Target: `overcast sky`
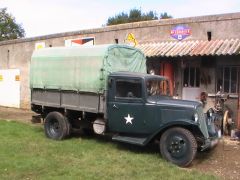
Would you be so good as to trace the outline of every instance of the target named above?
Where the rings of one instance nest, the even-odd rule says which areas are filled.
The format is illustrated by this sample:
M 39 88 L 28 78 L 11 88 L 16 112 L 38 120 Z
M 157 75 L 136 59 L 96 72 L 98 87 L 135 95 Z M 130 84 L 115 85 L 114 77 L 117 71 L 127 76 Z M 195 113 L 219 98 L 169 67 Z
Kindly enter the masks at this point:
M 16 21 L 22 25 L 26 32 L 26 37 L 31 37 L 63 32 L 102 27 L 102 25 L 106 24 L 108 17 L 113 16 L 123 11 L 126 12 L 133 8 L 141 8 L 142 12 L 147 12 L 151 10 L 155 11 L 159 14 L 163 12 L 166 12 L 176 18 L 206 15 L 227 13 L 240 12 L 240 0 L 166 0 L 87 0 L 89 1 L 81 0 L 0 0 L 0 8 L 7 7 L 9 12 L 16 18 Z

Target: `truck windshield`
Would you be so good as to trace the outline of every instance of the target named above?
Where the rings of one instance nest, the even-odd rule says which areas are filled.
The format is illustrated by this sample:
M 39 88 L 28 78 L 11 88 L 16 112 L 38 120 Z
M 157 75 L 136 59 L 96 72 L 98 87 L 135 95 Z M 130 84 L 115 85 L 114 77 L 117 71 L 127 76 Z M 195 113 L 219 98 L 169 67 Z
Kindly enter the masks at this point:
M 168 80 L 164 79 L 150 79 L 146 81 L 147 92 L 148 96 L 170 96 L 170 93 L 169 84 Z

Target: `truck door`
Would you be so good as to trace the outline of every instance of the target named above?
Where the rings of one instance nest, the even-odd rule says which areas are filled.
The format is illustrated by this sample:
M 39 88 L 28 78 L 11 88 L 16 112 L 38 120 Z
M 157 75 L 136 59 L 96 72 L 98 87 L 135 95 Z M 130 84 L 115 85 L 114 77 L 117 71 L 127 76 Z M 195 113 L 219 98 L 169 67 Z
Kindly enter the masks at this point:
M 108 108 L 108 124 L 109 130 L 113 132 L 139 134 L 143 134 L 147 133 L 146 122 L 145 112 L 144 93 L 142 86 L 142 79 L 137 79 L 117 78 L 113 80 L 111 89 L 109 89 Z

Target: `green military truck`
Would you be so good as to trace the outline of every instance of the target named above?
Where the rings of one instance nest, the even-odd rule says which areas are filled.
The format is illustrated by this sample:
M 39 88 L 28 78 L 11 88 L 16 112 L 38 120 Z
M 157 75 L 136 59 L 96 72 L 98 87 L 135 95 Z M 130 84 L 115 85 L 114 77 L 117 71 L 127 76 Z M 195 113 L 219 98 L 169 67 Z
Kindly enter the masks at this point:
M 197 149 L 202 150 L 212 147 L 216 144 L 218 139 L 217 134 L 214 130 L 213 125 L 209 119 L 211 115 L 206 116 L 203 112 L 201 103 L 192 101 L 177 100 L 172 98 L 169 93 L 169 86 L 167 78 L 155 75 L 150 75 L 146 73 L 146 60 L 144 54 L 138 49 L 124 45 L 98 45 L 100 46 L 82 47 L 62 47 L 41 49 L 34 52 L 32 56 L 30 72 L 31 102 L 31 107 L 33 111 L 41 115 L 44 121 L 44 127 L 46 136 L 52 139 L 59 140 L 63 139 L 69 136 L 73 130 L 78 129 L 85 131 L 92 131 L 97 134 L 102 135 L 110 135 L 112 140 L 127 143 L 144 146 L 151 142 L 158 142 L 161 154 L 166 159 L 171 162 L 180 166 L 189 166 L 196 154 Z

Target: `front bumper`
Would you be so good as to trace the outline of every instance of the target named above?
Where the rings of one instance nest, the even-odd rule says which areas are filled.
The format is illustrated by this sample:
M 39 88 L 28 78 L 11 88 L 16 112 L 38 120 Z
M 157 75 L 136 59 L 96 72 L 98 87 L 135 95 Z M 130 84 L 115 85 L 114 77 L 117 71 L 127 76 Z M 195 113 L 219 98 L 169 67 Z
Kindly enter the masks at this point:
M 215 136 L 207 138 L 206 140 L 205 138 L 203 145 L 201 147 L 201 151 L 203 151 L 207 149 L 211 149 L 215 147 L 219 142 L 220 137 L 221 139 L 221 132 L 219 129 L 216 134 L 215 135 Z
M 221 138 L 221 131 L 215 127 L 214 120 L 212 117 L 207 117 L 207 115 L 206 113 L 203 117 L 202 115 L 202 120 L 200 126 L 200 128 L 204 138 L 202 140 L 202 145 L 200 146 L 200 150 L 203 151 L 207 149 L 210 149 L 214 147 L 219 143 L 219 139 Z
M 219 138 L 218 137 L 216 138 L 209 138 L 204 141 L 204 143 L 201 147 L 201 151 L 202 151 L 213 148 L 214 147 L 219 143 Z

